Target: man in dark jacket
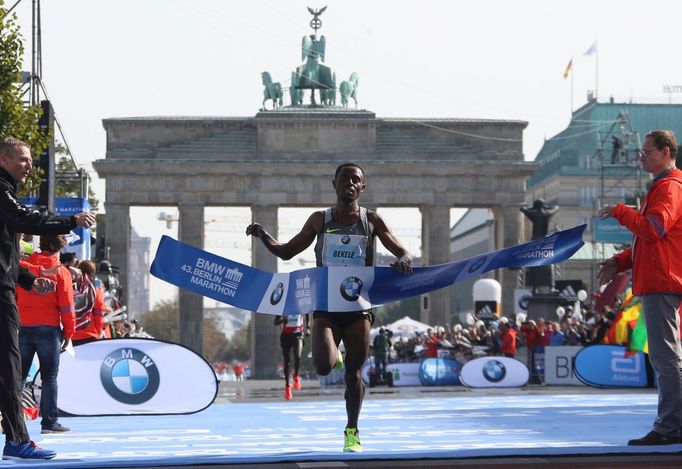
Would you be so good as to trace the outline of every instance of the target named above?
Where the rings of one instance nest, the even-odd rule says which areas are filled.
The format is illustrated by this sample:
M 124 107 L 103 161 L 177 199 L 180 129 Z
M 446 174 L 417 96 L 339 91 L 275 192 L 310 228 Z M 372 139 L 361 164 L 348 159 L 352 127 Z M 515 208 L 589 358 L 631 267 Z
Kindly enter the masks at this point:
M 24 422 L 21 398 L 21 359 L 18 344 L 19 321 L 14 289 L 17 284 L 27 290 L 44 293 L 54 288 L 54 283 L 44 278 L 35 278 L 42 273 L 40 266 L 27 270 L 19 267 L 19 234 L 66 234 L 74 227 L 91 227 L 96 219 L 92 213 L 82 213 L 69 217 L 44 216 L 25 207 L 16 197 L 17 184 L 24 183 L 33 166 L 29 146 L 16 138 L 9 138 L 0 143 L 0 410 L 2 414 L 2 427 L 6 437 L 3 459 L 50 459 L 56 456 L 55 452 L 39 448 L 30 438 Z

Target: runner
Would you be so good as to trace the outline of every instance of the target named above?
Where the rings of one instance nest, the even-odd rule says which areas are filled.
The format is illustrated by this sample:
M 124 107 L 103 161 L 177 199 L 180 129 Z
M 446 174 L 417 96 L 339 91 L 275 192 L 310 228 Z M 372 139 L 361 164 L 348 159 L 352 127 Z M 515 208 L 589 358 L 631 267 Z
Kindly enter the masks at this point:
M 354 163 L 344 163 L 337 168 L 332 184 L 338 199 L 333 207 L 312 213 L 299 233 L 286 243 L 280 243 L 269 234 L 257 222 L 246 227 L 246 234 L 259 238 L 271 253 L 285 260 L 289 259 L 303 251 L 316 240 L 315 251 L 318 266 L 373 266 L 374 237 L 378 237 L 384 246 L 399 259 L 390 265 L 405 274 L 412 273 L 411 258 L 407 250 L 390 229 L 380 215 L 359 205 L 359 197 L 366 187 L 365 174 L 361 167 Z M 329 374 L 333 368 L 342 366 L 343 360 L 338 347 L 341 340 L 344 340 L 347 423 L 343 451 L 362 452 L 359 436 L 358 421 L 365 389 L 361 376 L 361 369 L 368 356 L 370 327 L 374 320 L 371 310 L 341 313 L 317 311 L 313 315 L 312 354 L 317 373 L 322 376 Z
M 283 355 L 283 369 L 285 381 L 285 391 L 284 395 L 286 400 L 292 400 L 292 386 L 290 382 L 291 352 L 293 350 L 294 359 L 293 390 L 300 390 L 302 387 L 299 373 L 300 369 L 301 355 L 304 345 L 303 334 L 310 335 L 308 315 L 299 314 L 288 316 L 284 315 L 275 317 L 274 322 L 275 325 L 281 325 L 280 343 Z

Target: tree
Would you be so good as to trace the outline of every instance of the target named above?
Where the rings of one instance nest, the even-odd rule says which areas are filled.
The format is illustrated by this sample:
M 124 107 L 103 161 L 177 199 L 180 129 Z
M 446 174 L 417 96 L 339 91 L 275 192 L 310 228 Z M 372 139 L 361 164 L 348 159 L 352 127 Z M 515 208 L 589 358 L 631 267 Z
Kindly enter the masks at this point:
M 404 300 L 379 307 L 375 311 L 377 321 L 374 327 L 378 326 L 390 324 L 406 316 L 416 320 L 420 320 L 420 305 L 421 299 L 418 295 Z
M 177 300 L 162 300 L 155 305 L 152 309 L 144 314 L 142 321 L 145 330 L 157 339 L 164 340 L 171 342 L 178 342 L 179 338 L 178 324 L 179 318 L 179 308 Z
M 58 177 L 56 184 L 56 197 L 81 197 L 81 192 L 80 180 L 75 177 L 75 174 L 78 169 L 65 146 L 61 144 L 56 144 L 55 153 L 60 156 L 55 169 L 55 172 Z M 88 184 L 88 192 L 87 197 L 91 211 L 96 212 L 99 206 L 99 201 L 92 190 L 90 184 Z M 66 179 L 66 175 L 74 175 L 74 177 Z M 90 181 L 90 175 L 87 174 L 88 181 Z
M 179 340 L 179 304 L 177 299 L 173 300 L 163 300 L 156 304 L 153 309 L 144 314 L 142 322 L 145 330 L 157 339 L 177 343 Z M 202 331 L 203 335 L 203 356 L 207 361 L 212 362 L 220 360 L 228 348 L 230 344 L 223 332 L 218 329 L 218 322 L 213 315 L 204 315 Z
M 42 133 L 38 125 L 42 110 L 38 107 L 25 107 L 21 85 L 22 60 L 24 53 L 23 37 L 17 24 L 15 14 L 8 15 L 7 10 L 4 6 L 4 0 L 0 0 L 0 140 L 9 137 L 16 137 L 30 145 L 34 156 L 39 155 L 48 145 L 48 136 Z M 39 168 L 34 168 L 22 189 L 19 191 L 20 195 L 37 192 L 40 182 L 40 172 Z

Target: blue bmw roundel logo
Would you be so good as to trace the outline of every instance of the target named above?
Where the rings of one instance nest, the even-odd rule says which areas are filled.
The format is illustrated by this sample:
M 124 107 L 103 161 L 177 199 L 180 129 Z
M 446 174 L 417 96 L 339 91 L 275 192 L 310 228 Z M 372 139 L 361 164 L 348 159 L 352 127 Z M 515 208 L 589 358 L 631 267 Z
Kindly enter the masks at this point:
M 503 363 L 497 360 L 489 360 L 483 367 L 482 371 L 484 378 L 490 382 L 496 383 L 501 381 L 505 378 L 506 374 L 506 368 Z
M 141 404 L 151 399 L 158 391 L 160 380 L 158 368 L 150 357 L 142 351 L 132 348 L 122 348 L 112 352 L 104 359 L 100 368 L 100 378 L 105 391 L 114 399 L 125 404 Z
M 362 280 L 356 277 L 352 276 L 343 280 L 340 287 L 340 292 L 343 298 L 349 301 L 356 301 L 360 296 L 363 285 Z
M 350 237 L 347 235 L 343 235 L 341 239 L 342 244 L 346 245 L 350 243 Z
M 278 304 L 282 298 L 284 290 L 282 281 L 281 283 L 280 281 L 276 286 L 272 293 L 270 297 L 270 302 L 273 306 L 274 305 Z

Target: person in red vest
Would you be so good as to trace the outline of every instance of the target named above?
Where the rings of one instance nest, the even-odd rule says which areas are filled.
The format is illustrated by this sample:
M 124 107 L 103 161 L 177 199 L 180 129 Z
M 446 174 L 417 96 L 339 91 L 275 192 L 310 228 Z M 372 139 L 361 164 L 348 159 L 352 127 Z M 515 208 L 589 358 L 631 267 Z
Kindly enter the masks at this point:
M 502 317 L 499 322 L 500 340 L 500 352 L 507 357 L 514 358 L 516 354 L 516 343 L 517 333 L 515 329 L 510 326 L 508 318 Z
M 57 381 L 60 353 L 68 347 L 74 334 L 75 322 L 72 277 L 68 269 L 60 264 L 59 252 L 67 244 L 64 235 L 40 235 L 40 252 L 32 254 L 19 263 L 24 267 L 39 266 L 47 277 L 56 282 L 56 291 L 41 296 L 33 292 L 18 289 L 16 293 L 20 321 L 19 346 L 22 362 L 22 381 L 26 380 L 34 357 L 37 353 L 40 364 L 40 372 L 42 383 L 42 390 L 40 404 L 42 434 L 67 432 L 71 430 L 60 424 L 58 418 L 57 396 L 58 392 Z
M 81 271 L 83 275 L 80 283 L 77 285 L 74 293 L 75 297 L 76 329 L 73 338 L 73 345 L 79 345 L 97 340 L 102 337 L 103 321 L 105 311 L 104 294 L 102 288 L 97 286 L 97 280 L 95 276 L 96 271 L 94 262 L 88 260 L 84 260 L 79 263 L 78 267 Z

